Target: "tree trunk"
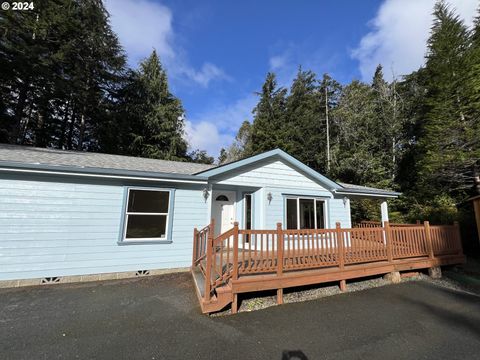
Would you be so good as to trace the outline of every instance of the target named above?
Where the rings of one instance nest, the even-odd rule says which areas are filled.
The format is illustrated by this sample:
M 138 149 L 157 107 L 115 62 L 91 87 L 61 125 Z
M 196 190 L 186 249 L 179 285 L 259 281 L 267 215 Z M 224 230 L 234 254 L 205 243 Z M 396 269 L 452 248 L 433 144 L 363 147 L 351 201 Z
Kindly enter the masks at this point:
M 80 118 L 79 133 L 78 143 L 77 146 L 77 150 L 81 151 L 83 150 L 83 146 L 85 130 L 85 117 L 84 112 L 86 111 L 83 111 Z
M 20 136 L 22 132 L 23 125 L 22 123 L 23 115 L 25 108 L 26 101 L 28 88 L 28 79 L 20 86 L 19 95 L 16 108 L 15 109 L 15 114 L 14 118 L 15 122 L 14 128 L 12 133 L 12 137 L 13 143 L 17 144 L 21 143 Z

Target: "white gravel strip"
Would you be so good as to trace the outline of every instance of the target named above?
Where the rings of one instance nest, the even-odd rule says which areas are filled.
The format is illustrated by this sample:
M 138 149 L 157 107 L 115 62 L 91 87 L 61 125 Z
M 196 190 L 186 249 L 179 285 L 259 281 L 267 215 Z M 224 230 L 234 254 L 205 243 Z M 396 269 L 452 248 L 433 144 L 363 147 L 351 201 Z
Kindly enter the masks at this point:
M 284 303 L 294 303 L 317 299 L 334 295 L 342 294 L 338 285 L 326 286 L 319 284 L 318 287 L 309 288 L 305 290 L 293 291 L 289 289 L 284 289 Z M 264 309 L 272 306 L 276 306 L 276 295 L 267 295 L 242 299 L 239 307 L 238 312 L 249 312 Z M 402 282 L 415 281 L 425 281 L 434 284 L 438 286 L 465 293 L 474 294 L 466 289 L 460 284 L 451 279 L 444 277 L 440 279 L 434 279 L 422 273 L 418 273 L 414 276 L 402 278 Z M 355 279 L 347 283 L 347 292 L 354 292 L 384 286 L 392 283 L 380 277 L 361 281 Z M 225 310 L 211 315 L 212 316 L 220 316 L 232 314 L 230 308 Z

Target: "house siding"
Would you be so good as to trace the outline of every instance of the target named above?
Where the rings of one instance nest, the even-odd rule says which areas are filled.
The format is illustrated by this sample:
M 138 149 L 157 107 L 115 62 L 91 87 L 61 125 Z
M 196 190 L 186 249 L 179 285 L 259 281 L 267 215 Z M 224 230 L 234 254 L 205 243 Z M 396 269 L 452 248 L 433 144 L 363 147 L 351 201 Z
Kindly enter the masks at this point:
M 200 189 L 182 188 L 177 187 L 174 193 L 173 220 L 171 237 L 172 243 L 166 244 L 136 244 L 121 246 L 118 241 L 123 228 L 122 219 L 125 189 L 125 185 L 119 184 L 77 183 L 45 180 L 40 181 L 5 177 L 0 180 L 0 280 L 22 279 L 59 276 L 81 275 L 142 270 L 176 268 L 189 266 L 191 261 L 193 228 L 204 226 L 207 207 Z M 154 187 L 169 188 L 173 187 L 160 185 Z
M 328 220 L 327 225 L 333 228 L 336 222 L 340 222 L 342 227 L 351 227 L 350 214 L 350 206 L 349 201 L 345 206 L 342 198 L 334 198 L 331 191 L 289 165 L 282 161 L 278 160 L 276 161 L 265 162 L 262 166 L 234 171 L 228 174 L 228 177 L 218 179 L 214 182 L 219 185 L 232 185 L 251 188 L 258 188 L 254 192 L 254 227 L 258 229 L 272 229 L 276 227 L 276 223 L 281 222 L 284 227 L 284 219 L 285 213 L 284 206 L 284 199 L 286 195 L 314 196 L 326 199 L 327 203 Z M 272 194 L 272 199 L 269 203 L 267 197 L 268 192 Z

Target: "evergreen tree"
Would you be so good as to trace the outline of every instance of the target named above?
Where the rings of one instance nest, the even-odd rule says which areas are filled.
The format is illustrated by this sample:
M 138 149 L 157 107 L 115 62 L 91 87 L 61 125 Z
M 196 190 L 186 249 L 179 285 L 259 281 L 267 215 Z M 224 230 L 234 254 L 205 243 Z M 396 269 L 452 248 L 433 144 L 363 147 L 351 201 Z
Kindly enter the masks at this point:
M 123 151 L 129 155 L 170 160 L 187 160 L 187 143 L 184 138 L 184 111 L 180 100 L 173 95 L 169 90 L 166 72 L 162 67 L 155 50 L 151 55 L 140 64 L 140 69 L 131 73 L 129 82 L 124 90 L 123 109 L 121 116 L 127 129 L 123 132 L 125 136 L 121 143 L 125 144 Z
M 295 157 L 309 166 L 324 173 L 326 169 L 326 137 L 324 111 L 324 106 L 318 90 L 316 75 L 311 71 L 304 71 L 300 68 L 295 79 L 294 79 L 286 102 L 285 121 L 285 125 L 280 135 L 280 147 Z
M 323 116 L 325 119 L 325 153 L 326 161 L 325 174 L 330 175 L 332 170 L 331 166 L 333 155 L 332 147 L 334 146 L 335 141 L 338 141 L 339 126 L 335 118 L 332 113 L 338 105 L 342 89 L 339 83 L 327 74 L 324 74 L 322 79 L 319 83 L 319 87 L 318 92 L 319 92 L 320 104 L 323 105 Z M 324 151 L 321 148 L 320 151 Z
M 418 169 L 419 177 L 418 189 L 424 196 L 432 197 L 446 191 L 460 200 L 464 195 L 464 191 L 472 186 L 473 174 L 473 165 L 480 158 L 478 143 L 480 135 L 474 119 L 467 118 L 468 112 L 466 94 L 467 65 L 468 35 L 466 27 L 458 17 L 443 1 L 436 3 L 434 10 L 434 21 L 428 43 L 428 49 L 425 68 L 425 113 L 420 129 Z
M 279 137 L 282 132 L 282 128 L 285 120 L 285 107 L 286 89 L 282 88 L 278 88 L 275 73 L 268 73 L 265 81 L 262 87 L 262 91 L 257 94 L 260 98 L 258 103 L 253 110 L 254 117 L 249 141 L 245 149 L 246 155 L 252 155 L 274 149 L 281 146 Z
M 383 164 L 384 149 L 381 143 L 382 129 L 379 125 L 379 120 L 375 111 L 374 92 L 371 86 L 358 81 L 354 81 L 344 87 L 337 107 L 333 113 L 338 123 L 338 139 L 334 147 L 334 163 L 332 171 L 333 176 L 343 181 L 363 185 L 380 186 L 381 182 L 388 178 L 387 171 Z
M 212 164 L 214 163 L 214 159 L 213 157 L 208 155 L 208 154 L 205 150 L 201 150 L 197 149 L 188 154 L 188 160 L 192 162 L 204 164 Z
M 402 149 L 402 144 L 404 140 L 402 133 L 405 120 L 401 115 L 403 103 L 398 90 L 397 78 L 393 80 L 390 84 L 384 79 L 382 66 L 378 64 L 372 82 L 372 91 L 373 89 L 372 99 L 377 125 L 381 131 L 376 131 L 377 140 L 382 150 L 378 153 L 382 160 L 382 165 L 385 169 L 388 175 L 387 180 L 382 186 L 393 187 L 393 182 L 398 171 L 398 164 Z
M 71 0 L 46 1 L 31 11 L 2 11 L 0 17 L 2 31 L 0 45 L 0 71 L 2 103 L 0 107 L 0 123 L 4 140 L 12 143 L 92 150 L 98 148 L 97 132 L 103 121 L 108 118 L 108 106 L 114 100 L 117 80 L 124 68 L 125 60 L 117 38 L 109 26 L 107 12 L 100 0 L 87 0 L 79 2 Z
M 232 145 L 230 145 L 227 149 L 223 148 L 221 149 L 218 161 L 219 164 L 230 163 L 228 162 L 236 161 L 254 154 L 249 152 L 251 148 L 251 138 L 252 126 L 248 120 L 245 120 L 240 127 L 238 132 Z

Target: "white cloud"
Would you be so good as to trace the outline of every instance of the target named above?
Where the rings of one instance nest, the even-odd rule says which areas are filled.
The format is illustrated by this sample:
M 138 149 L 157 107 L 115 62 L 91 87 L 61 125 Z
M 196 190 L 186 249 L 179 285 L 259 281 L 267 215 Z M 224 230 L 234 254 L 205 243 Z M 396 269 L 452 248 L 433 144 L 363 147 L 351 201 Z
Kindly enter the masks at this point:
M 123 46 L 126 50 L 131 62 L 137 63 L 142 59 L 150 54 L 154 47 L 161 57 L 169 60 L 175 56 L 172 44 L 173 39 L 172 18 L 172 14 L 169 8 L 158 3 L 144 0 L 106 0 L 105 5 L 110 14 L 110 19 L 112 27 L 117 34 Z
M 197 71 L 190 67 L 187 67 L 181 70 L 183 72 L 191 79 L 204 87 L 208 87 L 210 82 L 216 80 L 221 80 L 221 79 L 230 81 L 232 79 L 224 71 L 215 65 L 210 63 L 204 63 L 201 69 Z
M 197 149 L 206 150 L 209 155 L 213 155 L 214 157 L 218 157 L 221 147 L 226 148 L 233 142 L 234 136 L 230 135 L 231 134 L 220 133 L 218 128 L 214 123 L 203 121 L 195 123 L 186 120 L 186 125 L 185 129 L 190 150 L 193 150 Z
M 269 64 L 271 69 L 275 71 L 276 70 L 284 68 L 287 64 L 289 60 L 288 58 L 288 54 L 284 53 L 286 54 L 272 56 L 269 60 Z
M 184 50 L 175 45 L 175 33 L 172 25 L 173 15 L 168 7 L 151 0 L 105 0 L 105 5 L 110 15 L 110 21 L 113 29 L 118 35 L 120 42 L 125 49 L 131 65 L 135 66 L 144 58 L 150 55 L 153 49 L 156 49 L 163 63 L 166 67 L 171 77 L 184 77 L 206 88 L 212 81 L 221 80 L 231 80 L 222 69 L 206 61 L 199 71 L 190 65 Z
M 191 150 L 198 149 L 206 150 L 210 154 L 217 157 L 222 147 L 227 147 L 233 143 L 236 133 L 243 121 L 247 120 L 252 121 L 252 110 L 258 99 L 253 95 L 249 95 L 230 104 L 218 106 L 206 112 L 187 120 L 186 123 L 186 135 Z
M 352 51 L 352 57 L 359 61 L 359 70 L 364 81 L 370 81 L 375 69 L 378 64 L 382 64 L 386 78 L 391 79 L 393 75 L 398 76 L 410 73 L 415 70 L 423 64 L 426 50 L 426 44 L 433 18 L 432 11 L 436 0 L 386 0 L 380 7 L 375 18 L 370 23 L 372 30 L 362 38 L 357 48 Z M 477 6 L 477 0 L 449 0 L 450 5 L 456 9 L 457 14 L 470 26 Z

